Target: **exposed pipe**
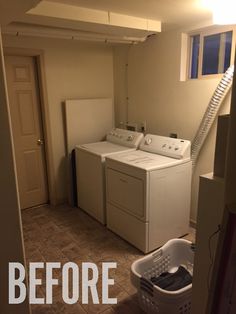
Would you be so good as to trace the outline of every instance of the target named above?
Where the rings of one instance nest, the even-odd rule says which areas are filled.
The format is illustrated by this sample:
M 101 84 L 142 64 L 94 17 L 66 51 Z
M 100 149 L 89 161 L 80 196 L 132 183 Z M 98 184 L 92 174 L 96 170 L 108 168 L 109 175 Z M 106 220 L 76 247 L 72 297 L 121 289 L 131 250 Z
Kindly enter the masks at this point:
M 38 37 L 53 38 L 84 41 L 111 43 L 134 44 L 146 41 L 146 37 L 140 37 L 122 36 L 107 34 L 97 33 L 85 31 L 74 30 L 58 28 L 47 27 L 31 25 L 23 25 L 19 23 L 15 23 L 6 27 L 2 29 L 3 34 L 17 36 L 25 36 Z
M 232 85 L 233 76 L 234 70 L 234 64 L 227 69 L 227 70 L 223 76 L 214 93 L 209 103 L 201 122 L 195 137 L 192 143 L 191 160 L 192 158 L 193 169 L 196 165 L 197 159 L 199 155 L 201 149 L 207 136 L 214 121 L 216 117 L 220 107 L 225 97 Z

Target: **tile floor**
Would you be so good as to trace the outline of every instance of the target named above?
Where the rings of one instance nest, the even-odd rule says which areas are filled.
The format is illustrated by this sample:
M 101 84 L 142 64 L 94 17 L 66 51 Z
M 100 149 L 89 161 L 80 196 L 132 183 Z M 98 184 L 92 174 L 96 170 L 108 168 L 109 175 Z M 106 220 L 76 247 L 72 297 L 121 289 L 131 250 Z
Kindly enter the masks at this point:
M 114 305 L 104 305 L 102 304 L 94 305 L 91 301 L 86 305 L 79 302 L 73 305 L 67 305 L 62 301 L 61 292 L 61 281 L 60 271 L 54 270 L 55 278 L 59 278 L 59 285 L 54 287 L 53 294 L 53 305 L 36 305 L 32 306 L 32 314 L 37 314 L 41 313 L 48 314 L 62 313 L 65 314 L 101 313 L 108 314 L 112 313 L 131 314 L 138 314 L 143 312 L 139 307 L 135 288 L 131 284 L 129 279 L 130 267 L 133 261 L 143 256 L 141 252 L 113 233 L 82 211 L 77 208 L 72 208 L 68 206 L 63 206 L 55 208 L 47 206 L 24 210 L 22 215 L 27 266 L 29 262 L 60 262 L 63 264 L 67 262 L 74 262 L 80 267 L 82 262 L 92 262 L 97 264 L 100 274 L 102 262 L 109 261 L 117 262 L 117 269 L 114 269 L 109 272 L 110 277 L 115 279 L 115 284 L 109 288 L 109 297 L 118 299 L 118 304 Z M 45 293 L 44 284 L 37 289 L 37 297 L 44 297 Z M 195 230 L 190 227 L 190 234 L 184 237 L 194 242 L 195 236 Z M 45 272 L 40 270 L 36 274 L 45 283 Z M 101 280 L 99 277 L 98 286 L 98 291 L 101 291 Z

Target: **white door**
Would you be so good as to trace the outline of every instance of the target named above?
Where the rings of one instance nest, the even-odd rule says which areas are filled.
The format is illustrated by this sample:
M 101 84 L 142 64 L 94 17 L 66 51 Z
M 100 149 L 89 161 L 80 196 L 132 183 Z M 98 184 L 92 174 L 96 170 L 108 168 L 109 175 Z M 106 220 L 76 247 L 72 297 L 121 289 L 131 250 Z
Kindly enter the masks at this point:
M 8 90 L 9 98 L 11 119 L 13 135 L 16 164 L 18 186 L 20 198 L 20 203 L 21 209 L 27 208 L 43 204 L 48 202 L 48 194 L 44 145 L 39 90 L 38 86 L 36 65 L 34 57 L 10 56 L 5 57 Z

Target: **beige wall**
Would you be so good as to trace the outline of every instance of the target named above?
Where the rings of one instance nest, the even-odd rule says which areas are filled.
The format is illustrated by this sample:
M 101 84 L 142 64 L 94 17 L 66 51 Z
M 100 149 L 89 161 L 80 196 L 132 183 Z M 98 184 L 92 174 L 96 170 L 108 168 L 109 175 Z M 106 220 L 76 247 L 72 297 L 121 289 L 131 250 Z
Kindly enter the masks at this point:
M 19 207 L 16 184 L 14 166 L 14 162 L 12 150 L 12 139 L 9 120 L 9 110 L 6 87 L 5 72 L 3 61 L 1 35 L 0 36 L 0 141 L 1 145 L 0 194 L 0 213 L 1 217 L 0 222 L 0 243 L 1 247 L 0 270 L 0 305 L 1 313 L 14 313 L 25 314 L 29 313 L 29 305 L 25 302 L 22 304 L 9 306 L 8 301 L 8 262 L 17 262 L 24 263 L 22 235 L 20 212 Z
M 127 87 L 129 100 L 128 111 L 128 121 L 146 121 L 147 125 L 147 132 L 167 136 L 171 133 L 177 133 L 178 137 L 191 140 L 193 139 L 209 101 L 218 83 L 220 78 L 180 81 L 181 38 L 181 32 L 173 31 L 160 34 L 154 37 L 150 38 L 144 43 L 133 46 L 127 50 L 128 56 L 128 85 Z M 216 127 L 214 126 L 211 131 L 202 150 L 193 178 L 193 187 L 191 215 L 191 219 L 196 221 L 198 182 L 199 175 L 205 173 L 212 171 L 213 167 L 214 148 Z M 115 85 L 115 105 L 117 114 L 116 119 L 116 123 L 126 120 L 124 105 L 122 101 L 124 90 L 116 89 L 122 85 L 117 83 Z M 122 47 L 114 49 L 114 60 L 121 59 L 115 63 L 125 65 L 126 57 Z M 229 96 L 222 107 L 221 113 L 229 111 Z M 121 71 L 116 70 L 119 74 L 117 80 L 125 80 Z
M 66 178 L 65 145 L 63 119 L 62 103 L 65 99 L 84 98 L 109 97 L 113 98 L 113 61 L 112 48 L 103 44 L 92 44 L 75 41 L 52 39 L 22 37 L 4 36 L 4 47 L 17 47 L 38 49 L 42 49 L 44 52 L 46 79 L 52 138 L 53 159 L 56 182 L 56 198 L 58 203 L 65 201 L 67 193 Z
M 179 81 L 180 75 L 181 32 L 173 31 L 155 36 L 144 43 L 129 47 L 120 45 L 114 49 L 114 65 L 113 61 L 112 48 L 104 45 L 92 44 L 52 39 L 4 37 L 4 46 L 43 49 L 45 53 L 45 65 L 49 107 L 52 135 L 53 157 L 56 180 L 56 194 L 58 203 L 64 201 L 67 193 L 66 180 L 65 150 L 62 105 L 62 101 L 68 98 L 113 97 L 113 72 L 114 70 L 115 106 L 115 117 L 117 127 L 121 122 L 132 121 L 147 121 L 147 132 L 165 135 L 169 135 L 170 132 L 175 132 L 182 138 L 193 140 L 201 119 L 215 88 L 220 78 L 197 80 L 190 80 L 183 82 Z M 196 221 L 198 182 L 199 175 L 212 171 L 216 127 L 214 126 L 208 137 L 200 155 L 198 163 L 193 177 L 191 219 Z M 229 111 L 229 96 L 221 108 L 221 114 Z M 129 97 L 127 108 L 127 97 Z

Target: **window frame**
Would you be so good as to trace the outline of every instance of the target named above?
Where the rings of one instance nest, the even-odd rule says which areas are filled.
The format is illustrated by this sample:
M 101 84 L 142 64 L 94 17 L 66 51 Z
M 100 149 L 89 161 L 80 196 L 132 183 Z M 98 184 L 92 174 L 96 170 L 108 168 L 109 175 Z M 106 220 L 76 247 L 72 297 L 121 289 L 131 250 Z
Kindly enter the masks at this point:
M 226 33 L 224 32 L 232 31 L 232 44 L 231 48 L 230 65 L 234 65 L 235 51 L 236 29 L 236 27 L 231 25 L 227 26 L 216 26 L 211 28 L 203 29 L 197 31 L 193 31 L 188 33 L 188 46 L 187 75 L 187 79 L 190 80 L 205 79 L 222 77 L 221 76 L 225 73 L 207 74 L 203 75 L 202 73 L 203 57 L 203 49 L 204 37 L 221 33 Z M 199 49 L 198 70 L 198 74 L 196 78 L 191 78 L 192 55 L 192 36 L 196 36 L 197 35 L 201 36 L 200 37 L 199 44 Z

